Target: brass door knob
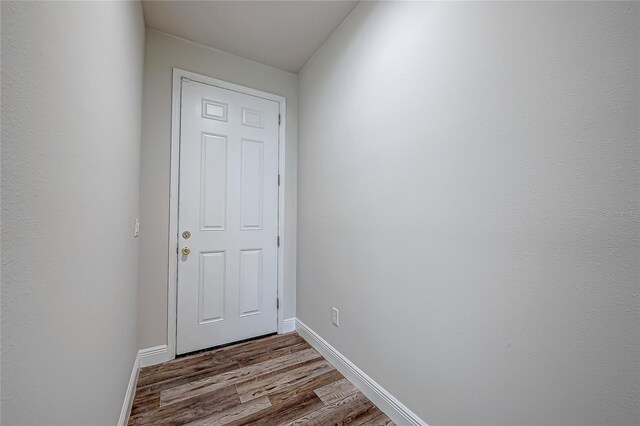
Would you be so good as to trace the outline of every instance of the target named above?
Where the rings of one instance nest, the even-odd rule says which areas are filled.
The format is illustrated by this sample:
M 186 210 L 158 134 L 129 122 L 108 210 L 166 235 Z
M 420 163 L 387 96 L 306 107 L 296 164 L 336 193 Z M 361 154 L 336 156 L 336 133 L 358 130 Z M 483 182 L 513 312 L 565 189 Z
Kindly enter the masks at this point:
M 191 250 L 190 249 L 190 248 L 185 246 L 185 247 L 182 248 L 182 254 L 186 256 L 187 255 L 189 255 Z

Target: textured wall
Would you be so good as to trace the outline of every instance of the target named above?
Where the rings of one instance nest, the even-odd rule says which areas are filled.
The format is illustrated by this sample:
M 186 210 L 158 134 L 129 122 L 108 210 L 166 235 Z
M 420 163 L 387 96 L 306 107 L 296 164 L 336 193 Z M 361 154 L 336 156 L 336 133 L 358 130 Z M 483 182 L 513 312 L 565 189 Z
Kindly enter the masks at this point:
M 285 285 L 284 308 L 285 318 L 295 317 L 296 255 L 297 113 L 297 76 L 271 67 L 152 30 L 147 31 L 143 112 L 143 126 L 141 180 L 141 230 L 139 278 L 139 348 L 146 348 L 167 343 L 167 294 L 170 168 L 172 68 L 175 67 L 283 96 L 287 99 L 286 127 L 286 180 Z
M 144 24 L 139 2 L 5 2 L 1 4 L 2 132 L 2 308 L 2 392 L 2 423 L 7 425 L 78 424 L 115 424 L 118 419 L 137 350 L 136 315 L 138 244 L 133 236 L 134 220 L 138 213 L 139 164 L 144 43 Z
M 299 77 L 298 316 L 431 425 L 562 424 L 640 424 L 639 336 L 640 312 L 639 182 L 640 4 L 568 2 L 380 3 L 361 2 L 304 68 Z M 330 306 L 340 308 L 341 328 L 330 325 Z

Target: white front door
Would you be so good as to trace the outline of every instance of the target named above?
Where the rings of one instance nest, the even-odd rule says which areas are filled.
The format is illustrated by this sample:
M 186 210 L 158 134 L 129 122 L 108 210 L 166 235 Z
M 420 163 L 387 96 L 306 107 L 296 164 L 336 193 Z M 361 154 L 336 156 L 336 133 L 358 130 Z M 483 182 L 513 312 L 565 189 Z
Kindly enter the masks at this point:
M 278 145 L 279 106 L 277 102 L 189 80 L 183 78 L 181 100 L 178 237 L 179 243 L 177 301 L 177 353 L 180 354 L 271 333 L 277 330 Z

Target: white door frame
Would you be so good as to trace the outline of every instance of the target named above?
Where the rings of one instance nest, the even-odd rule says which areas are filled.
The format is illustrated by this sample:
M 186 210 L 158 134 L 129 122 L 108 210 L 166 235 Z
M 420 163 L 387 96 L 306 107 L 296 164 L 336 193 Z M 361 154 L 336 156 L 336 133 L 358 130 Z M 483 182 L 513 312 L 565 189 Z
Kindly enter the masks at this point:
M 168 309 L 167 340 L 168 359 L 174 359 L 176 354 L 177 304 L 177 284 L 178 276 L 177 272 L 178 256 L 178 201 L 179 179 L 180 131 L 181 99 L 181 82 L 183 78 L 197 82 L 269 100 L 278 102 L 281 120 L 279 130 L 278 153 L 278 172 L 280 176 L 280 181 L 278 197 L 278 233 L 280 244 L 277 251 L 278 258 L 277 265 L 277 289 L 279 302 L 277 310 L 277 333 L 284 333 L 284 267 L 285 239 L 284 235 L 285 223 L 285 156 L 286 98 L 254 89 L 230 83 L 177 68 L 173 68 L 172 105 L 171 159 L 169 242 L 168 295 Z

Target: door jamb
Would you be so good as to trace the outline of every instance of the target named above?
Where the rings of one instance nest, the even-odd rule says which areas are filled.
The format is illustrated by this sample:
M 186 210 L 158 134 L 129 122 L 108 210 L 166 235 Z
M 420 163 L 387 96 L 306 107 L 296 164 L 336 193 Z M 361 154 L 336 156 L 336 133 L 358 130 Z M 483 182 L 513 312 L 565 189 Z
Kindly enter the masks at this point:
M 177 273 L 178 251 L 178 210 L 180 131 L 181 91 L 183 78 L 209 85 L 277 102 L 279 106 L 280 119 L 278 149 L 278 172 L 280 176 L 280 181 L 278 199 L 278 234 L 281 243 L 277 249 L 278 258 L 277 265 L 277 296 L 279 300 L 277 311 L 277 330 L 279 334 L 284 333 L 284 281 L 285 247 L 285 147 L 286 111 L 286 98 L 265 92 L 216 79 L 177 68 L 173 68 L 172 91 L 171 144 L 169 226 L 169 256 L 168 279 L 168 304 L 167 343 L 168 359 L 174 359 L 176 355 L 177 325 Z

